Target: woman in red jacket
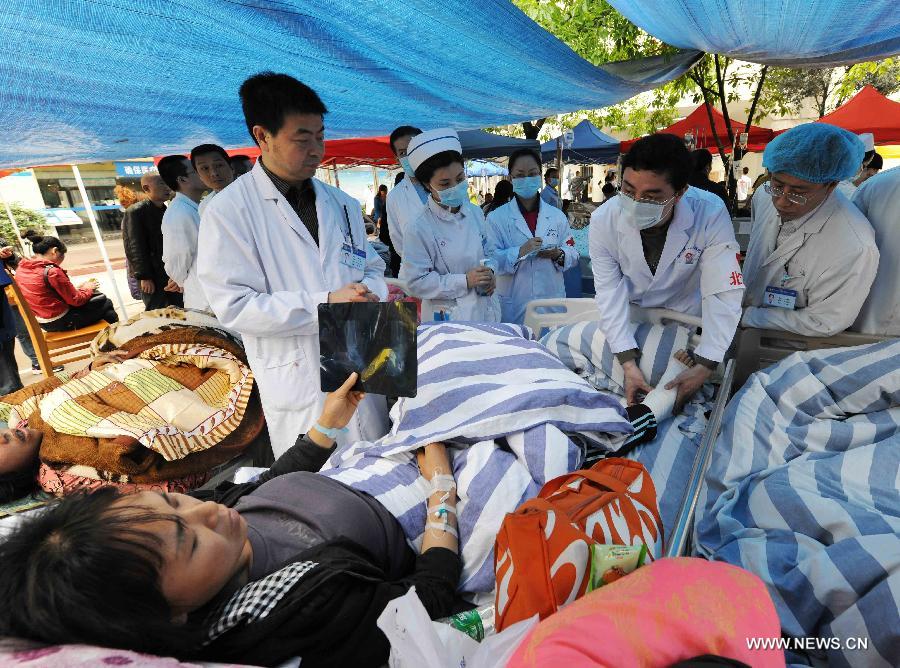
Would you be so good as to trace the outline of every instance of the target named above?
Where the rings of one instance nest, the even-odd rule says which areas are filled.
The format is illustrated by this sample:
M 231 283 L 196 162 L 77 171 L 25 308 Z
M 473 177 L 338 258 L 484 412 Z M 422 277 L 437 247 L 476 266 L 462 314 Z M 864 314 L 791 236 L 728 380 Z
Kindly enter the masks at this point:
M 99 283 L 93 278 L 76 287 L 69 278 L 67 272 L 60 267 L 67 251 L 66 245 L 56 237 L 41 236 L 29 231 L 26 236 L 32 243 L 34 257 L 21 260 L 18 266 L 15 278 L 38 323 L 46 331 L 55 332 L 79 329 L 103 320 L 111 324 L 118 321 L 118 316 L 111 301 L 97 290 Z

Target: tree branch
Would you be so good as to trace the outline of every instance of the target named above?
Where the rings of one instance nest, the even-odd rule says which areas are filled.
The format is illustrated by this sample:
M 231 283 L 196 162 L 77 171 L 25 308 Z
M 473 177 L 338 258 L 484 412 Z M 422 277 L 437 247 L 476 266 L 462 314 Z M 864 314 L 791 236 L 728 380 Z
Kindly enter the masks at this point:
M 752 125 L 755 113 L 764 85 L 766 79 L 768 68 L 768 64 L 762 68 L 757 86 L 748 115 L 745 131 L 749 133 L 751 124 Z

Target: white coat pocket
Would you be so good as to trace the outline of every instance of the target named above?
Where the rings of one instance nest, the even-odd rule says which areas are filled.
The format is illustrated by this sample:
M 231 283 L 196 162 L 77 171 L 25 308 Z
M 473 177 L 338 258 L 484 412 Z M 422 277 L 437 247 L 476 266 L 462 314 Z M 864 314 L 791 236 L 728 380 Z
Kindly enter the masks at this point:
M 313 368 L 310 363 L 310 355 L 306 348 L 312 345 L 317 348 L 317 337 L 295 337 L 255 338 L 247 342 L 247 353 L 257 380 L 264 408 L 279 410 L 299 409 L 318 401 L 319 391 L 318 365 Z

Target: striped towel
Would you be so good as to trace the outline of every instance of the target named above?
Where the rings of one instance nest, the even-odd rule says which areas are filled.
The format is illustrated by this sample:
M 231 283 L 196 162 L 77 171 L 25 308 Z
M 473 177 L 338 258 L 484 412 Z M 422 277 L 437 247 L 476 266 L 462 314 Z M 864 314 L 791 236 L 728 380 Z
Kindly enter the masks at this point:
M 894 341 L 865 346 L 794 354 L 774 366 L 755 374 L 729 404 L 697 510 L 697 538 L 702 555 L 748 568 L 766 582 L 779 613 L 784 634 L 795 637 L 832 639 L 867 638 L 870 646 L 865 651 L 829 644 L 824 654 L 830 666 L 895 666 L 900 664 L 900 390 L 900 342 Z
M 400 521 L 412 545 L 419 549 L 424 529 L 428 486 L 419 475 L 413 452 L 426 444 L 439 441 L 453 444 L 452 463 L 458 487 L 458 512 L 463 568 L 460 591 L 469 593 L 488 592 L 494 589 L 493 545 L 504 516 L 528 498 L 534 497 L 546 480 L 578 469 L 584 452 L 566 433 L 577 433 L 597 446 L 613 450 L 632 429 L 617 401 L 593 389 L 538 343 L 527 339 L 531 331 L 521 326 L 504 324 L 444 323 L 421 326 L 418 338 L 418 396 L 402 399 L 392 408 L 393 430 L 376 443 L 358 443 L 334 453 L 321 472 L 375 497 Z

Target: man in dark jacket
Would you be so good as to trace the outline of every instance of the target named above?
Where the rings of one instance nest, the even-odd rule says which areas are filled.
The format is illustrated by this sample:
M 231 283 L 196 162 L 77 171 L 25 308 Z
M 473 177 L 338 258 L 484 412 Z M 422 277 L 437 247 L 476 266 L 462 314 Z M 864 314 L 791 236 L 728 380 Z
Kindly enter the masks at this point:
M 142 176 L 141 182 L 142 190 L 147 194 L 148 199 L 134 204 L 126 210 L 123 222 L 123 239 L 127 261 L 131 273 L 139 282 L 143 302 L 146 310 L 183 305 L 182 296 L 175 285 L 166 274 L 162 258 L 163 240 L 161 228 L 166 202 L 172 197 L 172 192 L 157 173 L 147 173 Z

